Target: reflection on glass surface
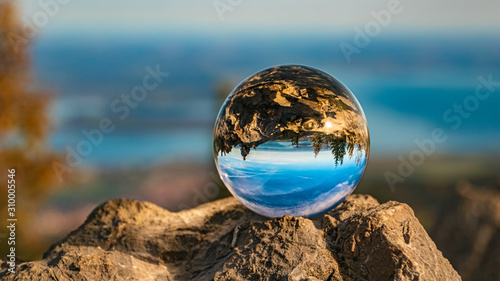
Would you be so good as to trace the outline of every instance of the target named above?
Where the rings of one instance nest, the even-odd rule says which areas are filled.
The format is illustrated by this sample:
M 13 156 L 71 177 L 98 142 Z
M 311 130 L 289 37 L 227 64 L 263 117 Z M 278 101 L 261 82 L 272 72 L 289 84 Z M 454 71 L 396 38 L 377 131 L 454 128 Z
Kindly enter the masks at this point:
M 341 82 L 321 71 L 310 67 L 291 65 L 270 68 L 257 73 L 248 78 L 235 88 L 225 101 L 219 113 L 214 130 L 214 155 L 219 173 L 223 181 L 233 195 L 251 210 L 268 217 L 276 217 L 285 215 L 311 217 L 325 212 L 338 205 L 352 192 L 359 182 L 364 172 L 369 154 L 369 134 L 365 117 L 360 105 L 354 96 Z

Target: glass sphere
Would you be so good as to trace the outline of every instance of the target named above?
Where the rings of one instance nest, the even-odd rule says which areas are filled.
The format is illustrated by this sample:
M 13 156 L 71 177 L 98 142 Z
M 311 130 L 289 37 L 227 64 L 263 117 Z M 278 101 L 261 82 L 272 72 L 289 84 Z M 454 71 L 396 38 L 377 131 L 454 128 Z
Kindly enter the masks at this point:
M 213 145 L 215 162 L 222 180 L 231 193 L 247 207 L 257 213 L 268 217 L 293 216 L 312 217 L 328 211 L 340 204 L 357 186 L 365 170 L 370 148 L 369 132 L 363 110 L 354 95 L 338 80 L 322 71 L 310 67 L 295 65 L 285 65 L 266 69 L 251 76 L 239 84 L 226 99 L 220 110 L 215 124 Z

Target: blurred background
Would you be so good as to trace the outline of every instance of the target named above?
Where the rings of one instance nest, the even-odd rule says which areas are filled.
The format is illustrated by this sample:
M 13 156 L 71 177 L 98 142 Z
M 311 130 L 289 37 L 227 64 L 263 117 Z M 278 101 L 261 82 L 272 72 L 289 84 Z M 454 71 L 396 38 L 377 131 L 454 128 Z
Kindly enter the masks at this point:
M 355 192 L 371 194 L 381 202 L 396 200 L 409 204 L 444 254 L 466 280 L 498 280 L 500 276 L 500 113 L 500 22 L 498 1 L 359 1 L 355 3 L 326 1 L 258 1 L 232 0 L 198 1 L 64 0 L 14 1 L 1 0 L 0 17 L 0 169 L 15 167 L 17 171 L 18 258 L 38 260 L 50 244 L 62 238 L 82 223 L 91 210 L 104 201 L 116 198 L 128 198 L 150 201 L 172 211 L 188 208 L 229 195 L 218 179 L 211 150 L 212 130 L 219 107 L 233 88 L 252 73 L 278 64 L 303 64 L 318 68 L 338 78 L 356 95 L 366 114 L 371 135 L 371 153 L 366 174 Z M 0 234 L 2 257 L 7 251 L 7 231 L 3 227 Z M 6 199 L 2 199 L 0 220 L 6 219 Z M 432 136 L 437 129 L 444 135 L 438 143 Z M 6 198 L 6 190 L 2 189 L 1 198 Z

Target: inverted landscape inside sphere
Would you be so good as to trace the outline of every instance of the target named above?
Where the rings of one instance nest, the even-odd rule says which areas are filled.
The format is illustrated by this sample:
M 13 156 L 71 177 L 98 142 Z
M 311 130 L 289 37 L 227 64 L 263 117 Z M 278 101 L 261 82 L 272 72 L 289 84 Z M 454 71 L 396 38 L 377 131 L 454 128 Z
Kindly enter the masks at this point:
M 298 148 L 300 144 L 306 144 L 313 147 L 313 152 L 316 156 L 322 150 L 331 150 L 336 165 L 342 164 L 345 155 L 351 156 L 362 154 L 365 158 L 369 153 L 369 138 L 368 129 L 362 109 L 356 99 L 348 89 L 340 82 L 326 73 L 309 67 L 292 65 L 294 66 L 279 66 L 267 69 L 256 74 L 241 83 L 229 96 L 222 107 L 214 131 L 214 152 L 221 156 L 228 154 L 235 148 L 239 148 L 244 161 L 252 150 L 267 142 L 289 142 Z

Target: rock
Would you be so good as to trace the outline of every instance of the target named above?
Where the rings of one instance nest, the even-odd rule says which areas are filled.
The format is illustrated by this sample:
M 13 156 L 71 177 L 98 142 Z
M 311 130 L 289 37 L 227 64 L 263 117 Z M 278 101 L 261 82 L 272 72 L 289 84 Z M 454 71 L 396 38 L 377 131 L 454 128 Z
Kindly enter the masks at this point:
M 456 189 L 458 197 L 454 206 L 447 208 L 432 233 L 436 243 L 461 275 L 464 280 L 470 280 L 495 281 L 500 280 L 500 191 L 492 188 L 484 188 L 476 187 L 467 182 L 462 182 L 458 184 Z
M 15 275 L 6 274 L 7 264 L 2 261 L 0 275 L 5 280 L 268 280 L 462 280 L 436 247 L 407 205 L 396 202 L 389 202 L 381 205 L 372 197 L 364 195 L 352 195 L 336 209 L 313 219 L 286 216 L 269 220 L 250 211 L 232 197 L 205 204 L 193 209 L 172 213 L 150 203 L 123 199 L 106 202 L 94 210 L 83 225 L 48 250 L 41 261 L 24 262 L 19 265 Z

